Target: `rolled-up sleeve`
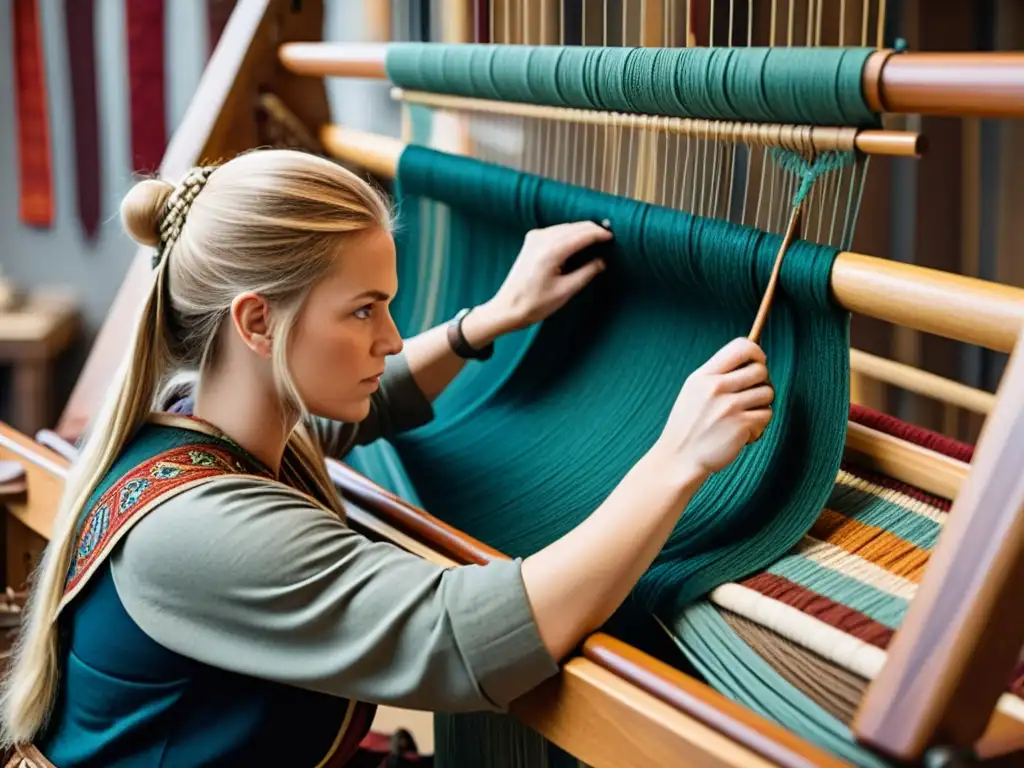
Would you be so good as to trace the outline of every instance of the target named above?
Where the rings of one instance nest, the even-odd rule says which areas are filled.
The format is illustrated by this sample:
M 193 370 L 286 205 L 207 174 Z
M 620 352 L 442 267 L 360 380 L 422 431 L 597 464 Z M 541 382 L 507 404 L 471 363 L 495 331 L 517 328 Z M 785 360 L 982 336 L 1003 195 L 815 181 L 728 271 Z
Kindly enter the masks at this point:
M 512 700 L 557 672 L 558 667 L 542 643 L 522 580 L 521 563 L 517 560 L 446 568 L 388 544 L 370 541 L 295 492 L 246 478 L 223 478 L 189 490 L 164 503 L 136 525 L 113 556 L 113 571 L 118 593 L 130 617 L 155 641 L 174 651 L 219 668 L 369 702 L 437 711 L 504 710 Z
M 369 414 L 362 422 L 351 424 L 314 416 L 310 420 L 311 427 L 318 437 L 325 455 L 337 459 L 342 459 L 353 446 L 369 444 L 380 438 L 387 438 L 427 423 L 433 419 L 434 413 L 432 404 L 419 387 L 410 369 L 405 354 L 401 353 L 387 359 L 385 372 L 381 377 L 378 390 L 371 396 Z

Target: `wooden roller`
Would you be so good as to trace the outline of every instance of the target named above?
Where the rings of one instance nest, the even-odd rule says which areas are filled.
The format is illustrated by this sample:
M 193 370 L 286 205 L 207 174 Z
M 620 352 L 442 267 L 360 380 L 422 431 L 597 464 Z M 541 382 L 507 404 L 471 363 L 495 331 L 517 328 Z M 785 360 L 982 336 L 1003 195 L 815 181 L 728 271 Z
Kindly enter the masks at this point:
M 876 112 L 930 115 L 953 115 L 962 117 L 1007 118 L 1024 117 L 1024 53 L 926 52 L 894 52 L 881 49 L 869 57 L 862 76 L 864 96 L 869 108 Z M 302 76 L 387 79 L 385 64 L 387 44 L 317 42 L 284 44 L 279 51 L 280 62 L 290 71 Z

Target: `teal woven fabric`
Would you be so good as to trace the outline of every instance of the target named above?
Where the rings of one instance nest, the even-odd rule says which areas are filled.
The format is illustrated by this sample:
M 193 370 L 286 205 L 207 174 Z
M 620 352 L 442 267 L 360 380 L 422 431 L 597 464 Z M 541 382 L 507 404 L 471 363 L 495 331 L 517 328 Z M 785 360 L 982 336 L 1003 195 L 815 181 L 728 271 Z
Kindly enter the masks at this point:
M 880 116 L 872 112 L 863 98 L 862 71 L 874 49 L 847 47 L 655 48 L 415 43 L 393 43 L 388 46 L 385 63 L 389 80 L 401 88 L 487 99 L 618 112 L 754 122 L 872 127 L 880 125 Z
M 500 340 L 490 362 L 471 363 L 436 402 L 434 422 L 394 440 L 357 449 L 348 459 L 353 466 L 406 499 L 511 556 L 528 555 L 556 539 L 592 512 L 658 435 L 687 375 L 730 339 L 748 333 L 781 242 L 778 236 L 590 190 L 410 145 L 401 156 L 396 183 L 400 290 L 392 310 L 406 336 L 443 321 L 461 308 L 489 299 L 501 284 L 529 229 L 580 219 L 609 220 L 616 240 L 597 248 L 610 267 L 578 297 L 544 323 Z M 610 632 L 641 647 L 661 630 L 639 614 L 651 610 L 669 622 L 713 587 L 765 567 L 788 551 L 812 525 L 832 489 L 843 448 L 848 409 L 848 316 L 830 301 L 829 280 L 835 249 L 794 242 L 784 262 L 778 292 L 762 337 L 776 391 L 775 418 L 763 437 L 726 470 L 710 478 L 682 516 L 662 553 L 609 627 Z M 438 765 L 508 768 L 539 748 L 534 735 L 510 718 L 489 718 L 438 715 Z M 566 768 L 576 761 L 546 743 L 542 766 Z
M 497 290 L 530 228 L 583 219 L 609 219 L 616 241 L 602 249 L 610 267 L 585 292 L 546 322 L 499 341 L 491 361 L 471 364 L 436 403 L 436 420 L 385 445 L 357 452 L 351 461 L 370 475 L 451 524 L 512 556 L 528 555 L 561 536 L 592 512 L 655 440 L 686 376 L 730 339 L 748 333 L 781 240 L 776 236 L 417 147 L 408 147 L 401 158 L 398 175 L 400 292 L 393 306 L 397 323 L 407 333 L 444 320 L 461 308 L 487 299 Z M 634 595 L 646 609 L 669 616 L 719 584 L 767 566 L 793 546 L 813 523 L 832 488 L 843 449 L 848 407 L 848 317 L 829 300 L 829 275 L 836 251 L 799 241 L 787 252 L 774 305 L 762 338 L 776 392 L 773 421 L 759 442 L 745 449 L 733 465 L 709 479 L 682 516 L 658 560 L 639 583 Z M 445 203 L 445 218 L 424 217 L 436 202 Z M 432 240 L 443 244 L 439 259 L 428 259 Z

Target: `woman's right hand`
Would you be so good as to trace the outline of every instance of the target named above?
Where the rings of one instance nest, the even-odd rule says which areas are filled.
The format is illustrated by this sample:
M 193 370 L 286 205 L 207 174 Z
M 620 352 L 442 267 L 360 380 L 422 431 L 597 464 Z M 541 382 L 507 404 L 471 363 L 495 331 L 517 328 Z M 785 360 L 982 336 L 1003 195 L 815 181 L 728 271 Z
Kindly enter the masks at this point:
M 755 343 L 740 338 L 726 345 L 688 377 L 653 448 L 637 462 L 594 513 L 568 533 L 523 561 L 523 579 L 542 639 L 555 658 L 560 658 L 613 615 L 661 550 L 692 497 L 709 474 L 727 466 L 746 444 L 757 439 L 770 421 L 773 396 L 763 352 Z
M 670 464 L 677 466 L 688 476 L 705 477 L 728 466 L 737 456 L 744 446 L 758 439 L 770 421 L 774 391 L 769 382 L 765 354 L 757 344 L 745 338 L 738 338 L 727 344 L 688 377 L 678 396 L 654 450 L 667 456 Z

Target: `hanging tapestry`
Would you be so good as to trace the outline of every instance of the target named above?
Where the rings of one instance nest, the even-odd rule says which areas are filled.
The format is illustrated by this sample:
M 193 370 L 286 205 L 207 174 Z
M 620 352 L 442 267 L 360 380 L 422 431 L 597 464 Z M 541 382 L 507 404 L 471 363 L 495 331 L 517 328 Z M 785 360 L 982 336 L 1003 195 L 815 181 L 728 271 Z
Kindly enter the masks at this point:
M 13 44 L 15 83 L 15 105 L 18 129 L 18 156 L 20 191 L 19 219 L 26 224 L 39 227 L 52 226 L 54 215 L 54 197 L 45 69 L 45 58 L 37 0 L 13 0 Z
M 131 126 L 132 168 L 136 173 L 153 174 L 159 169 L 166 146 L 166 121 L 164 59 L 164 0 L 125 0 L 128 37 L 128 65 Z
M 94 239 L 99 227 L 101 194 L 100 155 L 95 54 L 94 0 L 65 0 L 65 27 L 73 114 L 77 208 L 80 224 L 87 239 Z

